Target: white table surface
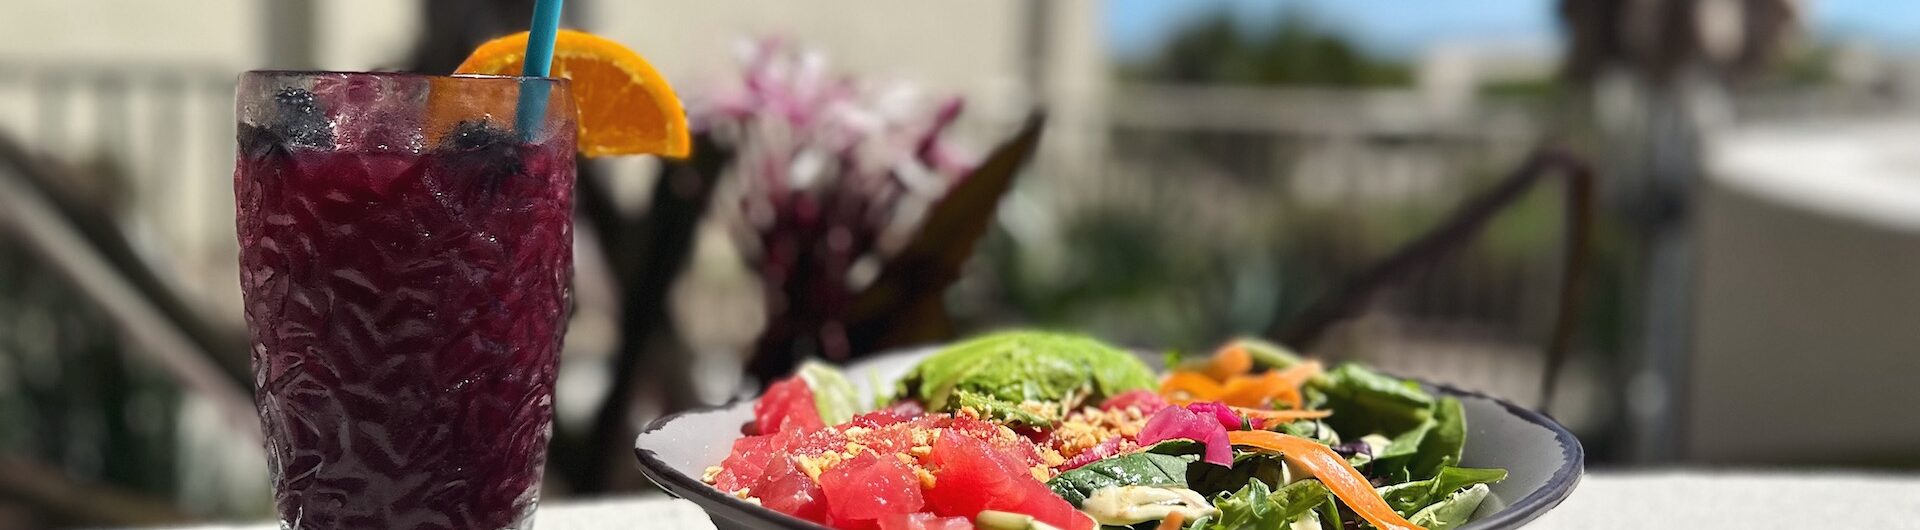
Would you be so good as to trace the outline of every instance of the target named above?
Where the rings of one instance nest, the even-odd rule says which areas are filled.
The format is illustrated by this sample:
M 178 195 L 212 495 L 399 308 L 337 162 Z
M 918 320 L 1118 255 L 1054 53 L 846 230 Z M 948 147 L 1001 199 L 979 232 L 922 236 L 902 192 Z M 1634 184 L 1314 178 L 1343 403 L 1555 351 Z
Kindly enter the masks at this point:
M 1659 471 L 1655 472 L 1606 472 L 1587 475 L 1570 499 L 1530 525 L 1529 529 L 1604 529 L 1645 528 L 1726 529 L 1777 528 L 1920 528 L 1920 474 L 1884 475 L 1832 472 Z M 652 496 L 639 498 L 561 503 L 543 508 L 536 519 L 536 530 L 713 529 L 712 525 L 698 507 L 687 501 Z M 198 530 L 273 530 L 271 525 L 209 526 Z

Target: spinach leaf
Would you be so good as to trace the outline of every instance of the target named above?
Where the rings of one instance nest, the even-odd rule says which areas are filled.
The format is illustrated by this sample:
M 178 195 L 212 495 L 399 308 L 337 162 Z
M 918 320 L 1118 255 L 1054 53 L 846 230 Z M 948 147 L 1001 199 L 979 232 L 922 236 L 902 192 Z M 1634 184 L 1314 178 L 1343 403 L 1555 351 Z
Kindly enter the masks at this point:
M 1271 493 L 1270 488 L 1262 481 L 1252 480 L 1235 492 L 1216 501 L 1214 506 L 1222 513 L 1211 519 L 1198 520 L 1187 528 L 1191 530 L 1217 530 L 1268 529 L 1278 530 L 1284 527 L 1279 523 L 1260 524 L 1270 519 L 1268 515 L 1272 508 L 1265 500 Z
M 1355 364 L 1345 364 L 1310 382 L 1310 388 L 1318 390 L 1326 395 L 1325 407 L 1338 412 L 1326 420 L 1340 432 L 1350 435 L 1377 433 L 1395 435 L 1419 426 L 1429 419 L 1435 401 L 1415 383 L 1386 376 Z
M 1452 494 L 1440 501 L 1420 510 L 1408 518 L 1410 522 L 1425 527 L 1429 530 L 1450 530 L 1465 524 L 1491 491 L 1485 484 L 1476 484 L 1466 489 Z
M 1415 479 L 1433 478 L 1443 467 L 1458 463 L 1463 451 L 1466 426 L 1462 404 L 1456 398 L 1444 397 L 1436 405 L 1432 414 L 1432 427 L 1422 439 L 1415 453 L 1407 464 L 1410 476 Z
M 1428 436 L 1438 424 L 1430 418 L 1413 428 L 1393 437 L 1382 451 L 1375 455 L 1369 474 L 1375 476 L 1405 475 L 1411 479 L 1410 465 Z
M 1186 475 L 1190 464 L 1197 461 L 1197 457 L 1168 455 L 1149 452 L 1140 452 L 1106 458 L 1060 474 L 1047 482 L 1048 487 L 1078 508 L 1095 491 L 1103 488 L 1130 485 L 1187 487 Z
M 1250 480 L 1246 485 L 1217 501 L 1214 506 L 1221 512 L 1218 516 L 1197 520 L 1186 528 L 1193 530 L 1288 530 L 1290 524 L 1304 517 L 1316 517 L 1324 523 L 1326 515 L 1314 513 L 1331 504 L 1334 496 L 1318 480 L 1305 480 L 1292 483 L 1275 491 L 1259 480 Z M 1338 516 L 1336 511 L 1332 516 L 1337 528 Z
M 1300 480 L 1283 487 L 1268 497 L 1269 502 L 1275 505 L 1275 510 L 1269 514 L 1277 516 L 1285 522 L 1289 523 L 1333 499 L 1332 492 L 1317 480 Z
M 1498 482 L 1506 478 L 1508 472 L 1502 469 L 1445 467 L 1440 470 L 1434 478 L 1391 485 L 1377 490 L 1394 510 L 1404 516 L 1409 516 L 1417 511 L 1467 487 Z
M 1270 429 L 1294 436 L 1313 440 L 1322 444 L 1331 446 L 1339 444 L 1341 440 L 1333 428 L 1320 421 L 1312 420 L 1297 420 Z
M 1338 506 L 1334 497 L 1330 497 L 1317 508 L 1322 529 L 1330 529 L 1339 530 L 1345 528 Z
M 1285 484 L 1287 477 L 1286 464 L 1280 455 L 1265 453 L 1243 453 L 1234 457 L 1231 468 L 1214 465 L 1196 465 L 1187 467 L 1188 488 L 1207 496 L 1231 491 L 1246 486 L 1252 479 L 1271 485 Z
M 1163 441 L 1147 447 L 1142 451 L 1175 456 L 1193 456 L 1196 461 L 1205 451 L 1205 445 L 1198 441 L 1181 438 Z

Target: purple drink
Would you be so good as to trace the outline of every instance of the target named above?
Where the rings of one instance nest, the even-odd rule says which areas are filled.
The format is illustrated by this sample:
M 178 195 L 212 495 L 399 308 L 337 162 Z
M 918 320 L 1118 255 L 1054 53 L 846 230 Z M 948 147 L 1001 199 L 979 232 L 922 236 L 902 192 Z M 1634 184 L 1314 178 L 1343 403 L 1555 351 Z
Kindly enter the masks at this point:
M 520 79 L 454 78 L 411 75 L 253 72 L 243 77 L 239 91 L 240 133 L 235 178 L 241 271 L 256 390 L 281 526 L 294 529 L 492 530 L 530 526 L 550 432 L 553 382 L 567 307 L 570 275 L 574 132 L 573 108 L 564 83 L 552 83 L 549 118 L 531 135 L 508 131 Z

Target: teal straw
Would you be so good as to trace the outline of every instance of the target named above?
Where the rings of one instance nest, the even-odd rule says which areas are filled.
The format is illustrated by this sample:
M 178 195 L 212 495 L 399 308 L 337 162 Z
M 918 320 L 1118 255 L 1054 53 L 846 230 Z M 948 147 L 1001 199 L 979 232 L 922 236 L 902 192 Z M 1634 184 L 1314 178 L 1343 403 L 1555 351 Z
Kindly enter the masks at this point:
M 544 78 L 550 75 L 553 52 L 559 23 L 563 0 L 536 0 L 530 28 L 522 75 L 531 78 Z M 523 82 L 517 105 L 515 126 L 522 141 L 531 143 L 544 117 L 550 86 L 546 81 L 529 79 Z

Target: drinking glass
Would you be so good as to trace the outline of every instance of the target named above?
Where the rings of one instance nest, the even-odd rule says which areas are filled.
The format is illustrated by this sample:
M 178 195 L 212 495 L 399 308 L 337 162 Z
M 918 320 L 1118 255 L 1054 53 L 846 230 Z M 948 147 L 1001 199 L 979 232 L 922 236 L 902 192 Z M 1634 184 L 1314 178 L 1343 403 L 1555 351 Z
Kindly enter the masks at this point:
M 569 297 L 576 116 L 566 82 L 558 79 L 370 73 L 255 71 L 242 75 L 236 95 L 238 153 L 234 178 L 242 285 L 255 391 L 282 529 L 498 530 L 530 528 L 551 429 L 552 394 Z M 525 108 L 542 114 L 516 128 L 515 117 Z

